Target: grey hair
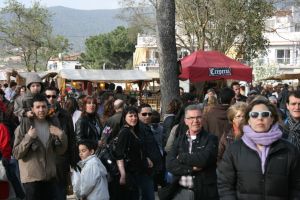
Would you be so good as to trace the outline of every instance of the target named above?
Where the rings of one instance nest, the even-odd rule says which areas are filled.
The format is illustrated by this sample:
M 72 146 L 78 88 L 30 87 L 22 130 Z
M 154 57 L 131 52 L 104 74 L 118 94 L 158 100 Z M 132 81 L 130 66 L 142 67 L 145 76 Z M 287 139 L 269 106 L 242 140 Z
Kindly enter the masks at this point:
M 202 109 L 200 105 L 197 104 L 193 104 L 188 106 L 185 108 L 185 115 L 186 117 L 187 112 L 191 110 L 197 110 L 202 112 Z
M 114 102 L 114 108 L 115 110 L 119 109 L 124 108 L 124 101 L 120 99 L 116 99 Z

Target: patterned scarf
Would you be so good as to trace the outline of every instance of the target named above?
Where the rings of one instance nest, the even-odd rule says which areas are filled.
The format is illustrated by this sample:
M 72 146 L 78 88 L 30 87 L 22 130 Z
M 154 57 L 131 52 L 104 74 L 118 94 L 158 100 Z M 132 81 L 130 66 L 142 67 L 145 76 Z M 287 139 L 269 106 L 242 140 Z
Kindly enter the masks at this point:
M 287 124 L 289 129 L 288 140 L 297 147 L 298 150 L 300 150 L 300 122 L 297 122 L 289 115 L 287 119 Z

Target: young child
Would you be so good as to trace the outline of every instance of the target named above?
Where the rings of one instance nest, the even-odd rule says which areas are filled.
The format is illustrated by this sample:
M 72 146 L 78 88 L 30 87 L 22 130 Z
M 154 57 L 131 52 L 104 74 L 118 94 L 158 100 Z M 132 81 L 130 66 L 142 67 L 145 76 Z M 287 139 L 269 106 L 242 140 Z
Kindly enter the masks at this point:
M 82 169 L 80 173 L 73 172 L 72 183 L 74 192 L 77 198 L 87 200 L 109 200 L 109 196 L 107 178 L 107 170 L 98 158 L 94 154 L 97 147 L 97 143 L 89 140 L 84 140 L 79 143 L 79 154 L 81 161 L 77 165 Z

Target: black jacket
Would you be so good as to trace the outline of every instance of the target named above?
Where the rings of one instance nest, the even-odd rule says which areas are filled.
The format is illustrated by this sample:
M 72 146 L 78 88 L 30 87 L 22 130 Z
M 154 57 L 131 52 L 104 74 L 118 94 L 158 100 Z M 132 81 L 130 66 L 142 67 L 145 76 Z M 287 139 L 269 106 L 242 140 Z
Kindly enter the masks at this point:
M 186 134 L 180 134 L 176 139 L 173 146 L 171 151 L 167 156 L 167 170 L 171 172 L 174 176 L 178 177 L 184 175 L 190 175 L 194 176 L 193 180 L 194 182 L 195 200 L 201 199 L 210 200 L 214 199 L 218 199 L 216 167 L 218 147 L 218 141 L 216 136 L 210 134 L 203 129 L 202 129 L 195 140 L 193 140 L 192 149 L 192 154 L 189 154 L 189 143 Z M 202 170 L 197 172 L 193 172 L 193 166 L 202 168 Z
M 247 98 L 247 97 L 241 94 L 236 98 L 236 97 L 233 98 L 233 102 L 231 103 L 242 102 L 246 102 Z
M 144 144 L 141 138 L 141 134 L 138 132 L 133 133 L 130 129 L 131 128 L 123 126 L 119 132 L 115 152 L 114 152 L 117 160 L 119 160 L 123 159 L 125 163 L 125 171 L 134 174 L 145 174 L 147 167 L 147 162 L 143 146 L 144 146 Z
M 295 147 L 287 141 L 280 139 L 271 145 L 265 164 L 265 174 L 262 173 L 261 165 L 261 161 L 257 152 L 251 149 L 241 140 L 239 140 L 228 147 L 224 155 L 222 160 L 218 166 L 218 186 L 220 199 L 233 200 L 237 199 L 248 200 L 260 200 L 264 199 L 269 200 L 292 200 L 300 199 L 300 157 L 299 153 Z
M 175 119 L 175 115 L 174 114 L 170 114 L 166 117 L 165 118 L 163 122 L 163 137 L 164 135 L 163 142 L 163 146 L 165 146 L 169 137 L 171 131 L 173 127 Z
M 75 135 L 73 126 L 72 117 L 68 114 L 66 110 L 62 109 L 58 104 L 57 107 L 55 115 L 58 119 L 60 124 L 60 126 L 64 132 L 67 136 L 68 140 L 68 147 L 66 151 L 63 155 L 59 155 L 56 157 L 57 175 L 58 181 L 62 181 L 67 184 L 67 177 L 66 175 L 69 171 L 71 166 L 74 168 L 79 160 L 78 153 L 78 149 L 75 143 Z
M 154 170 L 158 170 L 162 169 L 163 162 L 163 158 L 160 151 L 158 144 L 155 139 L 154 134 L 151 129 L 150 125 L 145 124 L 141 122 L 139 122 L 139 128 L 140 136 L 143 142 L 143 147 L 146 154 L 146 157 L 150 158 L 154 165 L 152 169 Z M 149 173 L 151 173 L 150 170 L 149 168 Z
M 78 120 L 76 123 L 75 128 L 76 140 L 77 144 L 79 141 L 87 139 L 95 141 L 99 141 L 101 137 L 102 129 L 103 129 L 100 123 L 100 121 L 97 115 L 96 114 L 94 115 L 82 115 Z M 99 130 L 97 130 L 96 125 L 96 123 L 99 128 Z

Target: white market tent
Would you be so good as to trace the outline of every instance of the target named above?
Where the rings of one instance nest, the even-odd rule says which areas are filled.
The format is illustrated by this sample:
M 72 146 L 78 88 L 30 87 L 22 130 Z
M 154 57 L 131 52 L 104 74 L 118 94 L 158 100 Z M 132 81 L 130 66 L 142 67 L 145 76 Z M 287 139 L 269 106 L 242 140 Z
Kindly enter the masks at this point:
M 273 76 L 268 77 L 262 80 L 285 80 L 300 79 L 300 73 L 283 73 L 281 74 L 280 74 Z
M 77 70 L 79 69 L 63 69 L 58 72 L 58 77 L 69 80 L 80 81 L 85 81 L 83 80 L 92 81 L 98 81 L 119 82 L 132 82 L 145 80 L 151 82 L 152 78 L 148 76 L 145 72 L 137 70 L 101 70 L 83 69 Z
M 81 81 L 102 82 L 113 82 L 118 83 L 116 82 L 123 83 L 128 82 L 151 81 L 156 78 L 157 78 L 158 74 L 154 75 L 153 74 L 149 75 L 149 73 L 143 71 L 137 70 L 106 70 L 86 69 L 61 69 L 63 70 L 55 71 L 32 72 L 19 72 L 18 75 L 25 80 L 30 74 L 35 73 L 39 75 L 42 79 L 50 77 L 56 77 L 59 83 L 60 87 L 64 85 L 66 80 L 73 81 Z
M 7 81 L 7 77 L 6 72 L 2 71 L 0 71 L 0 81 Z
M 155 80 L 159 79 L 159 72 L 157 71 L 145 71 L 146 75 L 150 78 L 153 79 L 157 79 Z
M 32 74 L 34 74 L 34 73 L 39 75 L 42 79 L 44 79 L 50 76 L 53 77 L 57 75 L 57 72 L 53 71 L 42 71 L 40 72 L 21 72 L 17 73 L 20 74 L 18 75 L 25 79 Z

